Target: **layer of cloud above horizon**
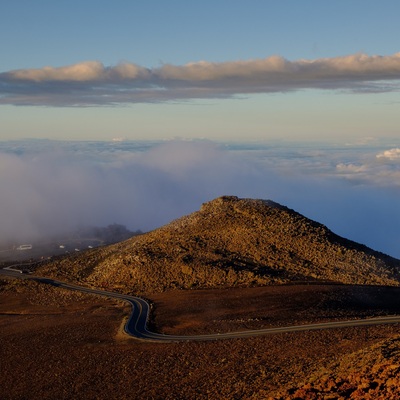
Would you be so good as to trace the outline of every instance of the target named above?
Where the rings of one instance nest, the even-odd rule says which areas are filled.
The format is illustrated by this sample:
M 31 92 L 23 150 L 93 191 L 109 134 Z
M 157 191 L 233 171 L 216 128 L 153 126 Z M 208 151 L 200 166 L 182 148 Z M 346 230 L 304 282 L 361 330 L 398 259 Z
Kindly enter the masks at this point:
M 400 148 L 354 147 L 340 151 L 336 146 L 326 149 L 287 147 L 267 147 L 249 150 L 242 149 L 230 150 L 226 146 L 206 141 L 169 141 L 153 145 L 142 151 L 142 146 L 135 147 L 135 142 L 127 142 L 126 146 L 113 143 L 90 142 L 29 141 L 18 143 L 13 141 L 0 146 L 0 243 L 19 243 L 69 233 L 79 226 L 105 226 L 112 223 L 122 223 L 132 230 L 151 230 L 199 209 L 202 203 L 222 195 L 235 195 L 242 197 L 270 199 L 294 209 L 311 219 L 325 224 L 336 233 L 396 257 L 400 257 L 400 215 L 398 203 L 400 191 Z
M 306 89 L 339 90 L 354 92 L 390 92 L 400 90 L 400 52 L 389 56 L 355 54 L 341 57 L 291 61 L 279 56 L 273 56 L 263 59 L 215 63 L 203 61 L 180 65 L 164 64 L 157 68 L 147 68 L 131 63 L 122 63 L 115 66 L 105 66 L 99 61 L 88 61 L 68 66 L 16 70 L 0 73 L 0 104 L 32 106 L 92 106 L 189 100 L 194 99 L 225 98 L 249 94 L 287 92 Z

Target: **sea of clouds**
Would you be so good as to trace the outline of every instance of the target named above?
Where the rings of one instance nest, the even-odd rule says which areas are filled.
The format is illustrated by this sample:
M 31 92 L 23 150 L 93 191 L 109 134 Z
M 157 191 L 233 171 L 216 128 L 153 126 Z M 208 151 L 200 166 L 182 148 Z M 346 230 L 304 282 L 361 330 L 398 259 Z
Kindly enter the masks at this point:
M 275 142 L 251 143 L 218 143 L 207 141 L 188 141 L 182 140 L 159 142 L 114 141 L 110 142 L 68 142 L 44 140 L 0 141 L 0 241 L 21 243 L 70 231 L 79 226 L 93 225 L 100 226 L 116 223 L 125 225 L 130 229 L 148 231 L 199 209 L 202 203 L 222 195 L 270 199 L 292 208 L 306 216 L 326 225 L 337 234 L 367 245 L 375 249 L 400 258 L 400 143 L 367 141 L 360 144 L 335 145 Z

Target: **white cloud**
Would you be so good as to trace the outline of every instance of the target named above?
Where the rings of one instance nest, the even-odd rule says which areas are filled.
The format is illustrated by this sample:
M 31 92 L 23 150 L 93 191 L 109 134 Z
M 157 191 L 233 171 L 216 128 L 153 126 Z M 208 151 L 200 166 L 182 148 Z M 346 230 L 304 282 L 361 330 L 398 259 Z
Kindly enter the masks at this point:
M 17 81 L 50 82 L 54 81 L 77 82 L 104 81 L 114 80 L 135 79 L 147 75 L 146 70 L 134 64 L 120 64 L 114 67 L 105 68 L 102 63 L 95 61 L 88 61 L 68 66 L 55 68 L 53 67 L 45 67 L 41 69 L 34 69 L 16 70 L 5 74 L 10 80 Z
M 336 170 L 341 174 L 354 174 L 365 173 L 368 169 L 366 165 L 356 165 L 351 163 L 347 164 L 343 163 L 339 163 L 336 167 Z
M 394 149 L 387 150 L 380 153 L 375 156 L 379 159 L 387 159 L 392 161 L 399 160 L 400 160 L 400 148 L 392 148 Z
M 391 149 L 382 151 L 375 155 L 366 156 L 355 158 L 354 162 L 342 162 L 337 164 L 335 173 L 339 176 L 348 180 L 359 184 L 370 185 L 372 184 L 377 187 L 383 187 L 400 188 L 400 162 L 400 149 L 398 148 Z
M 69 66 L 18 70 L 0 73 L 1 104 L 72 106 L 77 105 L 102 105 L 106 104 L 156 102 L 184 99 L 228 97 L 242 94 L 284 92 L 305 89 L 321 89 L 382 92 L 398 90 L 400 78 L 400 52 L 390 56 L 370 56 L 363 54 L 356 54 L 343 57 L 290 61 L 278 56 L 273 56 L 263 59 L 214 63 L 205 61 L 195 62 L 180 66 L 165 64 L 152 70 L 132 63 L 126 63 L 106 67 L 98 61 L 89 61 Z
M 51 81 L 89 81 L 101 78 L 103 74 L 103 67 L 101 63 L 92 61 L 69 66 L 57 68 L 49 67 L 45 67 L 41 69 L 19 70 L 13 71 L 8 74 L 10 78 L 16 81 L 32 81 L 36 82 Z
M 223 79 L 236 78 L 246 79 L 261 76 L 268 79 L 268 75 L 276 73 L 285 74 L 295 73 L 296 64 L 290 62 L 279 56 L 273 56 L 265 59 L 218 63 L 214 63 L 203 61 L 190 63 L 182 66 L 165 65 L 156 70 L 156 74 L 165 79 L 170 79 L 192 81 L 215 81 Z

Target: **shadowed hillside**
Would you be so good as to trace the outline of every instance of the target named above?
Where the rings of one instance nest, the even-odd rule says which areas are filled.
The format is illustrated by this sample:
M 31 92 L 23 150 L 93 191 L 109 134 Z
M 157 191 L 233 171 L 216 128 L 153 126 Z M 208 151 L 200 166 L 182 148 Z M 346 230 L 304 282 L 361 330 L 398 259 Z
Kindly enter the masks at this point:
M 400 261 L 356 243 L 337 236 L 326 227 L 272 201 L 245 199 L 225 196 L 204 204 L 199 211 L 179 219 L 159 229 L 114 245 L 96 249 L 68 258 L 55 261 L 41 268 L 41 272 L 55 276 L 87 281 L 99 287 L 118 289 L 122 291 L 147 294 L 177 288 L 213 287 L 264 284 L 278 284 L 293 281 L 330 281 L 351 284 L 399 285 Z

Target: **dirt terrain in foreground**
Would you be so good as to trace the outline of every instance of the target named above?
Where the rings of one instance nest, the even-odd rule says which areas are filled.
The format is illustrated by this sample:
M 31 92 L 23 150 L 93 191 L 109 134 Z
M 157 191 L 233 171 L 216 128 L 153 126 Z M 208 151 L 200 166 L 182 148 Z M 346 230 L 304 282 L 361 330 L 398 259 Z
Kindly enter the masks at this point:
M 5 280 L 0 280 L 0 398 L 5 399 L 134 399 L 337 399 L 341 398 L 378 399 L 399 399 L 400 341 L 398 325 L 351 328 L 269 335 L 265 337 L 209 342 L 193 342 L 166 344 L 141 342 L 127 337 L 121 333 L 122 322 L 130 308 L 113 300 L 70 292 L 65 290 L 35 283 Z M 358 287 L 332 286 L 286 286 L 282 287 L 170 292 L 153 297 L 154 313 L 152 325 L 168 333 L 186 333 L 234 330 L 286 324 L 290 321 L 297 323 L 328 319 L 353 318 L 358 313 L 363 316 L 399 313 L 399 303 L 393 303 L 393 299 L 399 298 L 394 288 L 368 288 L 369 293 Z

